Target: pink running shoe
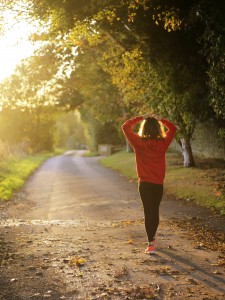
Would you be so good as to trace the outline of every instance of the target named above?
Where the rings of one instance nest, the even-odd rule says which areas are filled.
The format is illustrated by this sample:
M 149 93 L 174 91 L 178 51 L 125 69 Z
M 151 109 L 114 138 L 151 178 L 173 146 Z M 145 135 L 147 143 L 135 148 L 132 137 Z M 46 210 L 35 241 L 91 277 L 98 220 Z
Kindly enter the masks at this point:
M 155 254 L 155 241 L 153 241 L 153 242 L 149 244 L 147 248 L 145 249 L 145 253 L 147 254 L 151 254 L 149 255 L 154 254 Z

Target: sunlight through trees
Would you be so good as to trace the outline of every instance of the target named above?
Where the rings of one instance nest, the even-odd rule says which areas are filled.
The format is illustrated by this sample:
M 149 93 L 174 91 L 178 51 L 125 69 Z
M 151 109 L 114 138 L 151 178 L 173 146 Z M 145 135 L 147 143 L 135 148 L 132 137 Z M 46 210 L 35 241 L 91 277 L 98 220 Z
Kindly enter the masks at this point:
M 2 114 L 7 110 L 19 110 L 33 115 L 34 126 L 38 139 L 42 141 L 41 132 L 46 125 L 42 127 L 42 120 L 50 119 L 48 133 L 53 132 L 56 115 L 72 110 L 78 109 L 87 128 L 89 144 L 95 147 L 101 138 L 98 137 L 108 128 L 116 133 L 111 143 L 122 143 L 119 130 L 125 111 L 127 116 L 155 111 L 173 120 L 179 127 L 177 138 L 188 160 L 187 166 L 194 166 L 194 160 L 191 147 L 191 141 L 196 124 L 212 118 L 220 127 L 220 135 L 224 134 L 225 105 L 224 100 L 224 22 L 223 13 L 225 6 L 224 1 L 196 0 L 189 2 L 174 1 L 172 6 L 169 1 L 130 0 L 119 2 L 114 0 L 104 1 L 87 1 L 14 0 L 3 1 L 0 8 L 2 28 L 5 18 L 5 12 L 11 10 L 17 19 L 37 24 L 36 31 L 31 34 L 31 40 L 39 45 L 34 55 L 22 61 L 13 74 L 4 80 L 1 85 L 1 98 Z M 37 151 L 45 147 L 37 146 Z M 28 137 L 25 133 L 24 138 Z

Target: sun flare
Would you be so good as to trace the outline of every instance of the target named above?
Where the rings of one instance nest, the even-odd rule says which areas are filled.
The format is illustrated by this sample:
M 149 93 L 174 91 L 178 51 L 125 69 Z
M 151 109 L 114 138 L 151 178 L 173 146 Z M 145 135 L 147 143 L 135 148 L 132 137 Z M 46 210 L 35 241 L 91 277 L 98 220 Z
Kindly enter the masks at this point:
M 12 11 L 5 12 L 5 17 L 7 24 L 5 27 L 4 34 L 0 38 L 0 82 L 6 77 L 12 74 L 17 64 L 19 64 L 22 59 L 32 55 L 35 47 L 29 40 L 28 38 L 31 33 L 34 29 L 34 26 L 31 25 L 24 20 L 20 20 L 20 22 L 16 22 L 15 18 Z

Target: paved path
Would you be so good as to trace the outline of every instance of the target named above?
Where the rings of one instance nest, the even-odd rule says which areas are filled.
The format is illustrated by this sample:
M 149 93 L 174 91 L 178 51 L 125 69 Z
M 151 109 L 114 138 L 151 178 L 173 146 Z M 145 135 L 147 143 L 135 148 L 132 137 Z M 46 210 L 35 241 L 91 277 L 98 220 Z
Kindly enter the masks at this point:
M 222 244 L 218 238 L 216 251 L 211 250 L 213 242 L 207 242 L 209 231 L 204 228 L 205 238 L 195 238 L 207 218 L 215 226 L 219 226 L 221 220 L 210 215 L 207 210 L 196 211 L 196 207 L 182 202 L 164 198 L 161 208 L 161 221 L 158 233 L 158 248 L 157 255 L 150 257 L 143 253 L 146 238 L 144 229 L 142 209 L 135 182 L 130 182 L 116 172 L 104 168 L 98 163 L 99 158 L 82 157 L 80 151 L 75 155 L 70 152 L 65 155 L 52 158 L 45 162 L 26 184 L 24 188 L 11 203 L 7 204 L 1 211 L 1 227 L 0 252 L 1 258 L 0 299 L 11 300 L 46 299 L 133 299 L 225 299 L 225 282 L 224 273 L 225 257 Z

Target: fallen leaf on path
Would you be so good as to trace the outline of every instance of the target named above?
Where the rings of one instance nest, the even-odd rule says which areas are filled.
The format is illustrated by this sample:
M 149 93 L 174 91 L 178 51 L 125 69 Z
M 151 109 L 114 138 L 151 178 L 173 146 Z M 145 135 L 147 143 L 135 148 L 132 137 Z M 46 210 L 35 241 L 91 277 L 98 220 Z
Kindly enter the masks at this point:
M 222 275 L 223 273 L 219 271 L 213 271 L 212 274 L 218 275 Z
M 73 271 L 75 272 L 77 277 L 83 277 L 84 276 L 83 272 L 81 272 L 76 269 Z
M 125 242 L 127 244 L 132 244 L 133 242 L 133 240 L 131 239 Z
M 86 261 L 85 259 L 81 257 L 81 258 L 76 257 L 78 256 L 73 256 L 73 257 L 68 263 L 69 266 L 71 267 L 75 266 L 79 267 L 84 265 Z
M 173 267 L 167 266 L 164 267 L 161 267 L 156 269 L 150 268 L 152 269 L 149 269 L 151 273 L 154 273 L 160 275 L 167 275 L 175 277 L 173 276 L 175 275 L 182 275 L 187 274 L 183 272 L 182 274 L 180 271 L 173 269 L 171 268 Z
M 200 243 L 200 244 L 194 247 L 194 249 L 205 250 L 207 249 L 204 244 Z
M 112 224 L 112 227 L 119 227 L 132 225 L 136 225 L 143 224 L 144 222 L 144 220 L 142 219 L 138 219 L 136 220 L 123 220 L 119 222 L 115 223 Z
M 199 283 L 193 279 L 192 278 L 188 278 L 186 281 L 191 284 L 196 285 L 200 284 Z
M 124 277 L 122 276 L 128 275 L 128 272 L 125 266 L 122 266 L 120 269 L 115 271 L 114 277 L 117 278 Z
M 135 286 L 131 284 L 130 286 L 118 287 L 113 287 L 115 288 L 109 287 L 105 287 L 104 290 L 101 287 L 99 296 L 106 297 L 110 295 L 121 296 L 123 300 L 124 299 L 155 299 L 160 291 L 160 289 L 159 285 L 153 285 L 139 286 Z M 109 298 L 104 298 L 107 299 Z
M 141 250 L 137 248 L 133 248 L 131 251 L 133 252 L 131 253 L 139 253 L 140 251 Z
M 214 266 L 218 266 L 223 267 L 225 266 L 225 259 L 221 259 L 223 260 L 220 260 L 216 263 L 210 265 Z

